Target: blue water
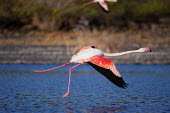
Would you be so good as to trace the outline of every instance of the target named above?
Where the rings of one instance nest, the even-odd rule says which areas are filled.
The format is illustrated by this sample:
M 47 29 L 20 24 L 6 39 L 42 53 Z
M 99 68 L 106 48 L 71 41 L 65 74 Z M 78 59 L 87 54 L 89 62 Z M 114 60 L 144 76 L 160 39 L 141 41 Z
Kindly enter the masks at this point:
M 74 69 L 71 81 L 71 90 L 70 95 L 66 98 L 61 97 L 66 93 L 67 88 L 68 74 L 69 67 L 74 65 L 67 66 L 56 70 L 43 73 L 36 73 L 32 71 L 39 69 L 46 69 L 54 67 L 59 65 L 48 65 L 16 64 L 0 64 L 0 113 L 9 113 L 13 112 L 20 113 L 82 113 L 146 113 L 166 113 L 170 112 L 170 65 L 117 65 L 117 67 L 124 79 L 129 85 L 128 89 L 123 89 L 119 88 L 111 83 L 103 76 L 94 70 L 91 66 L 87 65 L 82 65 Z

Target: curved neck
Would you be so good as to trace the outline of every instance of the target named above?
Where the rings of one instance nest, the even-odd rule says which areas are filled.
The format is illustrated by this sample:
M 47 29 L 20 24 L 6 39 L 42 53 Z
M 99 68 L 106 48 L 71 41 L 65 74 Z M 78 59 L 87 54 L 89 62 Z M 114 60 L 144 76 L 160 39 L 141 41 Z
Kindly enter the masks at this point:
M 133 50 L 131 51 L 122 52 L 118 53 L 104 53 L 104 56 L 118 56 L 127 54 L 132 53 L 142 52 L 138 50 Z

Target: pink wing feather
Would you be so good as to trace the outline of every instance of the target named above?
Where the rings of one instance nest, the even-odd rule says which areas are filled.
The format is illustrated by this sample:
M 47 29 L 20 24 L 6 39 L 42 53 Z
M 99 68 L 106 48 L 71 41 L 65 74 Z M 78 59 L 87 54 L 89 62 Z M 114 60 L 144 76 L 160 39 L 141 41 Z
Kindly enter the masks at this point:
M 99 2 L 100 5 L 107 11 L 108 11 L 108 8 L 106 3 L 104 2 Z
M 91 57 L 89 62 L 86 62 L 99 72 L 103 75 L 114 84 L 117 85 L 117 86 L 122 88 L 126 88 L 128 84 L 126 84 L 118 71 L 115 66 L 113 62 L 101 56 L 98 55 Z

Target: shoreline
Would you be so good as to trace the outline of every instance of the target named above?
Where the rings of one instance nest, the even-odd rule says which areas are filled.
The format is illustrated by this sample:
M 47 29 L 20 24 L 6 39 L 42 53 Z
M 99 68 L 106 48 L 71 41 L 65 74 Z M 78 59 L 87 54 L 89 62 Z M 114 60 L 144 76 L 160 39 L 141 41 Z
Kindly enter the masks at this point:
M 70 59 L 72 55 L 72 52 L 74 48 L 74 46 L 56 45 L 0 45 L 0 64 L 52 64 L 65 63 L 69 62 Z M 159 50 L 160 49 L 153 48 L 153 52 L 149 53 L 137 53 L 129 54 L 117 57 L 109 57 L 108 59 L 112 60 L 115 64 L 144 64 L 148 65 L 153 64 L 170 64 L 170 59 L 169 55 L 170 53 L 170 49 L 168 48 L 163 49 Z

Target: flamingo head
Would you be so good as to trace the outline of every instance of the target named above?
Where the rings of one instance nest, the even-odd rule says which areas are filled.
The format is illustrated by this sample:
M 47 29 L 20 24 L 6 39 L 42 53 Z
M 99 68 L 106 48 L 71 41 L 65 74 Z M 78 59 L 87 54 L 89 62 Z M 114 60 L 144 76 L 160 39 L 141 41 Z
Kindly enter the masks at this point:
M 95 48 L 95 46 L 91 45 L 90 46 L 91 48 Z
M 144 48 L 140 48 L 139 51 L 142 52 L 152 52 L 150 48 L 148 47 L 142 47 Z
M 91 45 L 87 46 L 84 47 L 80 49 L 82 50 L 91 48 L 95 48 L 95 46 Z

